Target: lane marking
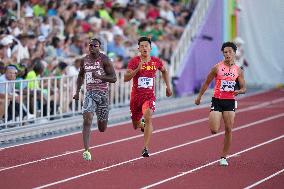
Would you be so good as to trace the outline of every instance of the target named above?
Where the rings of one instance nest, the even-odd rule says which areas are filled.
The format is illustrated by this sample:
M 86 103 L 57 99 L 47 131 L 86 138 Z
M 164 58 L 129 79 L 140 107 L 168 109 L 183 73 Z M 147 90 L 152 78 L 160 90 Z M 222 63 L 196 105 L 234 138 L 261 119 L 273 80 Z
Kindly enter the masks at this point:
M 0 169 L 0 172 L 16 168 L 24 166 L 29 165 L 40 162 L 48 160 L 53 159 L 67 155 L 68 155 L 81 152 L 85 149 L 78 149 L 80 150 L 69 151 L 62 154 L 52 156 L 24 163 Z M 200 119 L 193 121 L 192 121 L 166 128 L 160 129 L 153 131 L 153 134 L 171 130 L 188 126 L 203 122 L 208 120 L 208 117 Z M 284 98 L 280 98 L 273 101 L 270 101 L 259 104 L 257 105 L 251 106 L 239 110 L 235 113 L 239 113 L 253 110 L 262 108 L 274 103 L 277 103 L 281 101 L 284 101 Z M 144 137 L 143 133 L 139 135 L 136 135 L 134 136 L 121 139 L 102 144 L 89 147 L 91 149 L 106 146 L 113 144 L 114 144 L 131 140 L 142 137 Z
M 175 179 L 186 175 L 193 172 L 197 171 L 201 169 L 212 165 L 218 162 L 219 162 L 220 159 L 216 160 L 198 167 L 182 173 L 172 177 L 170 177 L 166 179 L 160 181 L 153 184 L 142 187 L 141 189 L 146 189 L 151 188 L 153 187 L 161 184 Z M 249 151 L 260 147 L 267 144 L 271 143 L 275 141 L 280 140 L 283 138 L 284 138 L 284 135 L 282 135 L 280 136 L 267 141 L 251 147 L 233 154 L 227 157 L 229 158 L 242 154 Z
M 78 132 L 75 132 L 58 136 L 51 137 L 43 139 L 41 139 L 24 143 L 13 145 L 1 148 L 0 149 L 7 149 L 30 144 L 42 142 L 49 140 L 51 140 L 65 137 L 75 135 L 81 133 L 81 131 L 76 131 Z M 187 108 L 183 108 L 179 110 L 175 111 L 167 112 L 159 114 L 153 115 L 153 118 L 156 118 L 176 113 L 180 113 L 193 110 L 201 109 L 209 106 L 210 103 L 206 103 L 208 104 L 204 104 L 197 106 L 195 106 Z M 241 99 L 245 99 L 249 97 L 260 95 L 271 92 L 274 92 L 270 89 L 266 89 L 266 90 L 255 92 L 254 93 L 239 97 L 237 100 Z M 112 127 L 131 123 L 131 119 L 127 121 L 121 122 L 113 124 L 111 124 L 107 127 Z M 92 131 L 97 130 L 97 128 L 91 128 Z
M 246 187 L 243 189 L 250 189 L 268 180 L 284 172 L 284 169 L 281 170 L 263 179 L 258 181 L 258 182 L 253 183 L 253 184 Z
M 36 187 L 36 189 L 39 189 L 48 187 L 63 183 L 83 177 L 92 174 L 105 170 L 112 168 L 129 163 L 138 160 L 142 159 L 144 157 L 138 157 L 133 159 L 125 161 L 102 168 L 92 171 L 88 172 L 75 176 L 71 177 L 44 185 Z M 161 153 L 173 150 L 179 148 L 196 143 L 219 136 L 224 134 L 224 131 L 219 133 L 205 137 L 198 139 L 182 144 L 168 148 L 152 153 L 151 152 L 151 156 L 157 155 Z M 268 121 L 279 118 L 284 116 L 284 113 L 283 113 L 272 116 L 259 120 L 258 121 L 247 124 L 244 125 L 237 128 L 232 129 L 232 132 L 247 128 Z M 248 150 L 247 149 L 229 156 L 227 157 L 229 158 L 250 150 Z M 205 165 L 208 166 L 215 163 L 219 161 L 220 160 L 217 160 Z M 196 170 L 203 168 L 203 167 L 199 168 L 196 168 Z M 284 134 L 280 137 L 283 138 Z M 181 174 L 179 175 L 183 175 L 185 174 Z M 252 149 L 254 149 L 253 146 Z M 252 148 L 247 148 L 250 149 Z

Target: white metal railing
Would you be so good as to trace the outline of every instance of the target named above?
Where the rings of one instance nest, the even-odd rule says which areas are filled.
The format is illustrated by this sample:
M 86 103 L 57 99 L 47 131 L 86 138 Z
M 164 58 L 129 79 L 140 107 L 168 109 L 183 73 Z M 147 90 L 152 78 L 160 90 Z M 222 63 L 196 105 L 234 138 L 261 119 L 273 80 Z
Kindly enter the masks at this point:
M 192 16 L 185 29 L 173 54 L 171 57 L 171 63 L 170 72 L 172 77 L 177 76 L 177 72 L 180 65 L 183 61 L 188 50 L 192 42 L 192 40 L 196 35 L 208 10 L 211 0 L 199 0 L 197 5 Z
M 42 78 L 34 80 L 23 80 L 0 82 L 0 87 L 5 89 L 5 97 L 0 99 L 0 132 L 6 129 L 6 128 L 26 126 L 40 123 L 55 119 L 77 115 L 81 113 L 81 107 L 83 102 L 84 88 L 80 94 L 80 100 L 76 102 L 73 98 L 73 96 L 76 90 L 76 84 L 77 76 L 63 76 L 61 77 L 54 77 Z M 125 70 L 122 71 L 117 71 L 117 82 L 114 84 L 110 84 L 109 99 L 110 97 L 110 108 L 115 108 L 129 105 L 132 82 L 124 82 L 123 77 Z M 156 79 L 156 97 L 160 99 L 166 97 L 165 86 L 160 73 L 158 73 Z M 12 89 L 12 93 L 7 93 Z

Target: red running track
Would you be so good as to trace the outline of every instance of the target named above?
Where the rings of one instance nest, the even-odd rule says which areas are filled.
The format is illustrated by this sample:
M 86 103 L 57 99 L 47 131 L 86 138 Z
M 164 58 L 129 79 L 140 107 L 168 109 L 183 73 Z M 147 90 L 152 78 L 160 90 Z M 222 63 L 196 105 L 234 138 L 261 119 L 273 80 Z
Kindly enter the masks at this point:
M 284 126 L 284 90 L 273 90 L 240 99 L 236 117 L 236 121 L 233 133 L 233 143 L 231 149 L 229 161 L 230 165 L 226 167 L 219 167 L 217 163 L 222 147 L 223 137 L 222 129 L 217 135 L 211 135 L 208 128 L 208 108 L 193 109 L 154 117 L 155 132 L 152 138 L 151 151 L 151 158 L 140 158 L 140 152 L 143 145 L 143 135 L 138 131 L 134 131 L 130 123 L 108 128 L 107 132 L 103 133 L 94 132 L 91 143 L 94 160 L 90 162 L 82 161 L 82 144 L 81 133 L 54 139 L 7 148 L 0 150 L 0 184 L 1 188 L 86 188 L 209 188 L 242 188 L 246 187 L 267 188 L 284 188 L 283 172 L 277 173 L 284 169 Z

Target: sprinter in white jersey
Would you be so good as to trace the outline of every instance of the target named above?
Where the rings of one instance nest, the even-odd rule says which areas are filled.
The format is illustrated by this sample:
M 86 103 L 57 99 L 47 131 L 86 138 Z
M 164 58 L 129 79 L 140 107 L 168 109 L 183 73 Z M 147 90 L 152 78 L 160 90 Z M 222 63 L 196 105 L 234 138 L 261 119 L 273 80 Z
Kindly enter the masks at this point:
M 80 66 L 80 70 L 78 75 L 77 84 L 77 89 L 75 94 L 73 98 L 76 100 L 79 100 L 79 94 L 81 87 L 84 82 L 86 76 L 86 90 L 83 107 L 83 132 L 82 130 L 83 137 L 83 141 L 85 150 L 83 153 L 83 158 L 86 160 L 91 160 L 91 154 L 89 150 L 89 142 L 90 130 L 94 114 L 95 112 L 97 116 L 97 123 L 99 132 L 103 132 L 106 130 L 107 126 L 109 110 L 108 105 L 109 105 L 108 98 L 109 100 L 108 87 L 108 83 L 115 83 L 117 79 L 115 73 L 114 68 L 108 57 L 102 53 L 100 53 L 100 49 L 101 43 L 99 39 L 95 38 L 90 40 L 89 45 L 89 51 L 90 53 L 85 56 Z

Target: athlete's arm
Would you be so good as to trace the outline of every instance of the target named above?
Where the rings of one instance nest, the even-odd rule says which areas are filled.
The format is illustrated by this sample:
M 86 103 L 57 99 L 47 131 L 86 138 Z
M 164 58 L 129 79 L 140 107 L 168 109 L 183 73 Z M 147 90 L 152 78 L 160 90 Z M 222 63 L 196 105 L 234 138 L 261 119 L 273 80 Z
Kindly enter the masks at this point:
M 75 95 L 74 94 L 73 99 L 78 100 L 79 100 L 79 93 L 82 85 L 84 81 L 85 70 L 84 69 L 84 61 L 79 61 L 81 62 L 80 65 L 80 69 L 77 80 L 77 87 Z
M 96 79 L 99 79 L 106 82 L 115 83 L 117 80 L 116 74 L 113 66 L 110 60 L 111 59 L 106 58 L 103 62 L 104 68 L 106 75 L 100 75 L 96 73 L 93 73 L 93 77 Z
M 246 87 L 244 77 L 243 71 L 240 67 L 238 70 L 238 73 L 239 71 L 238 76 L 239 74 L 238 79 L 240 87 L 240 88 L 239 90 L 235 90 L 234 93 L 236 95 L 240 94 L 244 94 L 246 91 Z
M 137 73 L 141 68 L 143 63 L 141 60 L 138 66 L 135 70 L 129 69 L 127 69 L 125 74 L 124 75 L 124 82 L 130 81 Z
M 201 98 L 203 94 L 204 94 L 212 80 L 213 80 L 217 73 L 217 65 L 213 67 L 209 73 L 206 80 L 203 84 L 197 97 L 195 100 L 195 104 L 198 105 L 200 104 Z
M 165 82 L 166 86 L 166 96 L 168 97 L 172 95 L 172 93 L 169 81 L 169 75 L 167 70 L 164 64 L 160 71 L 162 72 L 162 77 Z

